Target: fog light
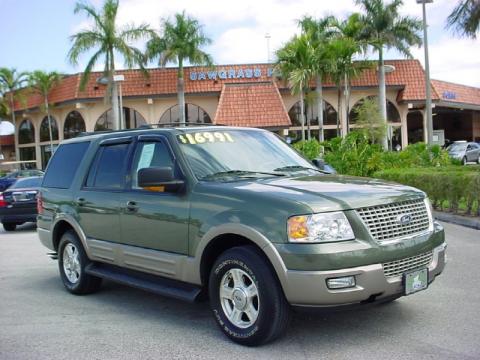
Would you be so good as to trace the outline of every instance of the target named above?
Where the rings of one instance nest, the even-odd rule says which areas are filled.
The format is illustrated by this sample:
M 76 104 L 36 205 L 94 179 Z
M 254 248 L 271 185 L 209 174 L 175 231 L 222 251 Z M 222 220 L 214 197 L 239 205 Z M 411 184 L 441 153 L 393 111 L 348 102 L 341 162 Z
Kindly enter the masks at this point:
M 356 285 L 354 276 L 346 276 L 348 277 L 343 277 L 327 279 L 327 287 L 330 289 L 340 289 L 353 287 Z

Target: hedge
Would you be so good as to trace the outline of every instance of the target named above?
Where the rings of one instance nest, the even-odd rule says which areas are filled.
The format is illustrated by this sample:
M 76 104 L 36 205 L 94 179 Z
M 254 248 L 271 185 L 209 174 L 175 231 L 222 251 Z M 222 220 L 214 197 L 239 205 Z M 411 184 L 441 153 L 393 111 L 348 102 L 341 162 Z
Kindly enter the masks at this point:
M 374 172 L 373 177 L 393 181 L 418 188 L 426 192 L 431 200 L 434 208 L 442 210 L 449 210 L 456 213 L 462 212 L 471 215 L 480 216 L 480 167 L 476 166 L 449 166 L 445 167 L 416 168 L 400 169 L 390 169 Z

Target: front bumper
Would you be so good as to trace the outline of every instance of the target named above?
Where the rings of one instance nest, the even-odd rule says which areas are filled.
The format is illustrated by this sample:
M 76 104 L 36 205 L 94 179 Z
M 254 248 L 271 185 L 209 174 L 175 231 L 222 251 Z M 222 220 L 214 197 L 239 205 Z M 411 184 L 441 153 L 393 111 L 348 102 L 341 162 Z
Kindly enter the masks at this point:
M 290 304 L 300 306 L 323 306 L 321 307 L 348 305 L 365 302 L 381 300 L 403 295 L 403 282 L 401 276 L 388 278 L 384 275 L 383 264 L 371 264 L 373 265 L 361 266 L 352 268 L 329 271 L 307 271 L 287 270 L 284 286 L 285 295 Z M 442 272 L 445 266 L 446 259 L 445 255 L 446 243 L 433 248 L 433 258 L 431 262 L 428 266 L 429 284 Z M 354 275 L 356 280 L 356 285 L 351 288 L 335 290 L 328 289 L 326 279 Z

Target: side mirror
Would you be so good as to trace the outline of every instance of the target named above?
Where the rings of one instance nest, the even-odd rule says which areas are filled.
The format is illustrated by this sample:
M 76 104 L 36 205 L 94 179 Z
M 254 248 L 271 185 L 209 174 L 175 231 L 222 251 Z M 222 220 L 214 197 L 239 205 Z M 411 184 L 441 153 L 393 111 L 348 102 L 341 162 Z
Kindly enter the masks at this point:
M 320 169 L 321 170 L 323 170 L 325 165 L 325 161 L 323 159 L 319 158 L 316 158 L 312 160 L 313 165 Z
M 185 182 L 179 179 L 175 179 L 172 167 L 149 167 L 147 168 L 143 168 L 138 171 L 138 186 L 147 190 L 171 192 L 177 192 L 181 190 L 184 186 Z

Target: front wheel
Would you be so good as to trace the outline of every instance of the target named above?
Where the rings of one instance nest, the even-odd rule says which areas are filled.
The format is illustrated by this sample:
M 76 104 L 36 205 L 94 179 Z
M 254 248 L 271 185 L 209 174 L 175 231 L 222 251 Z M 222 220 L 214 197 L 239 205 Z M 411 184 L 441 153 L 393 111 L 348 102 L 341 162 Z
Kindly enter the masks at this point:
M 85 272 L 85 268 L 90 262 L 86 254 L 80 241 L 75 233 L 71 231 L 67 231 L 61 238 L 58 250 L 58 262 L 61 279 L 66 289 L 70 292 L 78 295 L 91 293 L 96 291 L 100 288 L 102 279 L 88 274 Z
M 280 336 L 287 328 L 290 313 L 290 309 L 277 278 L 267 259 L 265 258 L 252 246 L 235 247 L 220 255 L 212 269 L 209 280 L 209 290 L 210 304 L 217 323 L 225 334 L 234 341 L 243 345 L 254 346 L 260 345 L 273 340 Z
M 462 161 L 462 165 L 467 165 L 467 157 L 465 157 L 467 156 L 463 157 Z

